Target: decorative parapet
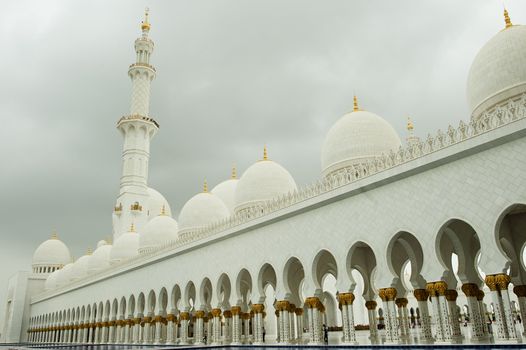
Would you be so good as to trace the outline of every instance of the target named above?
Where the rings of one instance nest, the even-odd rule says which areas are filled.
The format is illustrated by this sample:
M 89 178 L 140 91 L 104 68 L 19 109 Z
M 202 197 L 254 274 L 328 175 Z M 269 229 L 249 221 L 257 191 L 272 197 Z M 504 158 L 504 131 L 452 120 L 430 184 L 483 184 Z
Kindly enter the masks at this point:
M 457 128 L 449 126 L 446 132 L 438 131 L 435 136 L 428 135 L 425 140 L 399 148 L 396 152 L 391 152 L 365 164 L 346 168 L 314 183 L 303 187 L 293 192 L 274 199 L 254 208 L 248 208 L 227 218 L 198 229 L 184 233 L 178 237 L 177 241 L 171 241 L 159 246 L 145 249 L 137 256 L 114 265 L 108 269 L 86 277 L 86 279 L 95 279 L 100 276 L 106 275 L 111 269 L 122 269 L 127 265 L 131 266 L 143 260 L 145 261 L 155 256 L 196 242 L 270 214 L 325 194 L 373 175 L 393 168 L 459 143 L 469 140 L 493 130 L 522 119 L 526 118 L 526 94 L 522 94 L 506 101 L 485 112 L 477 121 L 471 120 L 468 124 L 461 120 Z M 82 279 L 60 287 L 58 289 L 45 292 L 37 297 L 44 297 L 66 289 L 72 284 L 86 282 Z

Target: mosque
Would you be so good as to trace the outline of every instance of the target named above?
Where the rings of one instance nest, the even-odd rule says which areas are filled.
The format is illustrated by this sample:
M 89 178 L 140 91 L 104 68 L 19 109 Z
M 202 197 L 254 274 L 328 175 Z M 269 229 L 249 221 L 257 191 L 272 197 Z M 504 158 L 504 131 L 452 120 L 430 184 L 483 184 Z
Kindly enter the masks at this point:
M 474 59 L 466 85 L 471 112 L 470 119 L 421 140 L 413 134 L 413 124 L 408 120 L 408 135 L 404 143 L 386 120 L 361 106 L 355 96 L 353 111 L 342 116 L 327 132 L 322 150 L 320 179 L 313 184 L 299 187 L 289 172 L 264 151 L 262 157 L 238 177 L 234 168 L 231 178 L 190 198 L 175 219 L 166 198 L 148 185 L 150 143 L 160 126 L 149 114 L 150 86 L 157 73 L 150 61 L 155 45 L 149 36 L 151 26 L 146 12 L 141 36 L 135 40 L 136 61 L 127 70 L 132 82 L 131 112 L 116 122 L 123 138 L 121 187 L 112 212 L 113 241 L 99 241 L 95 250 L 73 261 L 68 248 L 55 234 L 34 251 L 31 271 L 17 274 L 9 280 L 1 342 L 45 343 L 222 345 L 231 344 L 322 344 L 327 328 L 332 341 L 343 344 L 372 343 L 399 344 L 442 343 L 523 343 L 526 314 L 526 269 L 523 257 L 526 241 L 526 26 L 514 25 L 505 10 L 505 26 L 489 40 Z

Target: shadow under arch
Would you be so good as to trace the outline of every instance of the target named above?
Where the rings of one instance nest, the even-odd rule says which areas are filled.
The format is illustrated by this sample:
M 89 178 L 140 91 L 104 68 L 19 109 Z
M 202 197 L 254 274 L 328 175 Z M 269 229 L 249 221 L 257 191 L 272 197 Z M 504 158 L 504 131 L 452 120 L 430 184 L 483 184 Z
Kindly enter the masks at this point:
M 359 272 L 362 277 L 364 283 L 362 296 L 367 300 L 374 300 L 375 296 L 373 278 L 377 265 L 376 256 L 370 245 L 362 241 L 358 241 L 351 246 L 347 255 L 346 264 L 346 270 L 351 281 L 354 281 L 352 274 L 353 269 Z
M 391 273 L 395 276 L 392 284 L 397 290 L 405 295 L 407 291 L 402 281 L 403 277 L 403 270 L 409 260 L 411 266 L 411 273 L 409 279 L 413 288 L 425 288 L 426 283 L 425 279 L 421 276 L 421 272 L 424 261 L 424 256 L 422 246 L 416 237 L 411 233 L 407 231 L 399 231 L 391 238 L 387 247 L 386 256 L 387 263 Z

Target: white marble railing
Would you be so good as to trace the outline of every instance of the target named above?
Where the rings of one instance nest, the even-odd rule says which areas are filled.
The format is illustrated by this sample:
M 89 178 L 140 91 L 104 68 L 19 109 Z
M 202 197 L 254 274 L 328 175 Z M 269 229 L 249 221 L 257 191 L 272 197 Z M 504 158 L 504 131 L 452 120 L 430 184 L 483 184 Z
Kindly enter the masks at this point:
M 439 129 L 435 136 L 428 135 L 425 140 L 409 145 L 387 155 L 383 155 L 374 161 L 355 167 L 348 167 L 310 185 L 305 186 L 293 192 L 270 201 L 258 207 L 250 208 L 222 220 L 181 236 L 175 241 L 170 241 L 156 248 L 149 248 L 137 256 L 113 265 L 109 269 L 90 275 L 84 279 L 70 283 L 38 296 L 38 298 L 67 289 L 77 283 L 84 283 L 106 275 L 113 269 L 125 268 L 126 265 L 135 265 L 154 256 L 204 239 L 280 210 L 314 198 L 359 180 L 398 166 L 483 134 L 526 117 L 526 93 L 510 99 L 486 112 L 476 121 L 472 121 L 467 124 L 462 120 L 456 128 L 450 125 L 444 133 Z

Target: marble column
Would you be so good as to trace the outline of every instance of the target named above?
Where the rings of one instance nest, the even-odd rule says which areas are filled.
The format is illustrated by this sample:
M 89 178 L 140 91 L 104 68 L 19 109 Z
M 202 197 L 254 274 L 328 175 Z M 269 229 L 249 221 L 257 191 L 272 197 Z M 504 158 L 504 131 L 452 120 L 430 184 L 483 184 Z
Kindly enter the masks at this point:
M 215 308 L 211 310 L 212 316 L 212 345 L 221 345 L 221 316 L 222 312 L 220 308 Z
M 494 306 L 496 320 L 497 322 L 497 340 L 501 342 L 518 342 L 518 336 L 515 327 L 508 290 L 508 286 L 511 280 L 509 276 L 505 274 L 497 274 L 495 275 L 487 275 L 485 281 L 491 292 L 490 292 Z
M 519 308 L 521 321 L 522 322 L 523 330 L 522 334 L 526 337 L 526 285 L 519 285 L 514 287 L 513 291 L 516 295 L 518 299 Z
M 290 302 L 286 300 L 281 300 L 276 302 L 275 306 L 276 310 L 276 314 L 278 322 L 278 343 L 285 344 L 291 344 L 290 333 L 290 320 L 288 311 L 290 306 Z
M 264 344 L 263 337 L 263 319 L 264 305 L 262 304 L 252 304 L 253 318 L 253 334 L 254 344 L 256 345 L 260 345 Z
M 188 345 L 189 343 L 188 333 L 189 331 L 188 327 L 189 325 L 190 316 L 189 312 L 183 311 L 185 312 L 181 312 L 179 317 L 180 321 L 180 344 L 183 345 Z
M 303 333 L 304 328 L 303 323 L 303 308 L 296 308 L 294 312 L 295 312 L 297 329 L 297 342 L 301 344 L 303 343 Z
M 373 300 L 365 301 L 365 305 L 368 311 L 369 331 L 370 332 L 369 339 L 372 341 L 370 342 L 374 344 L 379 341 L 378 340 L 378 327 L 377 323 L 376 312 L 377 302 Z
M 210 313 L 209 312 L 204 320 L 206 329 L 206 334 L 207 344 L 211 344 L 212 342 L 213 324 L 212 320 L 213 318 L 212 314 Z
M 176 340 L 174 329 L 175 319 L 175 315 L 173 314 L 167 314 L 166 318 L 167 324 L 166 339 L 166 343 L 167 345 L 171 345 L 175 344 L 175 338 Z
M 308 345 L 323 345 L 322 325 L 321 322 L 322 318 L 321 311 L 324 307 L 318 297 L 307 297 L 305 303 L 308 309 L 307 314 L 309 334 Z
M 251 318 L 250 313 L 243 313 L 243 325 L 244 329 L 243 334 L 243 342 L 246 344 L 250 344 L 251 342 L 251 335 L 250 333 L 251 327 L 250 321 L 251 323 Z
M 418 308 L 420 315 L 420 336 L 419 341 L 423 343 L 429 344 L 434 342 L 434 339 L 432 335 L 431 322 L 429 313 L 428 302 L 429 294 L 426 289 L 415 289 L 413 293 L 416 299 L 418 304 Z
M 443 281 L 436 281 L 435 284 L 435 290 L 437 298 L 439 308 L 440 326 L 442 333 L 442 341 L 447 342 L 451 342 L 452 338 L 451 325 L 451 319 L 449 314 L 449 310 L 447 302 L 445 295 L 447 290 L 447 283 Z
M 242 344 L 241 337 L 241 307 L 239 306 L 234 306 L 231 308 L 232 320 L 232 344 L 234 345 L 238 345 Z
M 484 331 L 485 325 L 480 310 L 478 303 L 477 298 L 479 291 L 477 284 L 471 283 L 464 283 L 461 288 L 466 297 L 468 303 L 469 313 L 469 321 L 471 329 L 471 342 L 484 342 L 487 338 Z
M 407 309 L 408 299 L 406 298 L 395 298 L 395 304 L 398 310 L 398 315 L 400 334 L 400 338 L 407 342 L 410 338 L 410 334 L 409 321 Z
M 199 310 L 195 312 L 194 333 L 194 345 L 204 345 L 204 318 L 206 314 L 204 310 Z
M 449 316 L 450 317 L 451 333 L 452 342 L 456 343 L 461 342 L 463 336 L 461 332 L 460 324 L 459 320 L 460 314 L 459 316 L 458 308 L 456 302 L 458 295 L 457 291 L 454 289 L 448 289 L 445 293 L 445 297 L 447 301 Z
M 398 343 L 400 339 L 399 334 L 399 328 L 394 301 L 396 297 L 397 293 L 395 288 L 389 287 L 391 288 L 383 288 L 379 290 L 379 297 L 382 299 L 384 307 L 385 317 L 386 343 L 391 344 Z
M 223 344 L 226 345 L 231 343 L 232 341 L 232 312 L 229 310 L 225 310 L 223 313 L 224 318 L 223 335 Z
M 353 306 L 353 302 L 356 298 L 352 292 L 346 292 L 344 293 L 339 293 L 338 296 L 342 318 L 342 329 L 343 337 L 342 341 L 346 344 L 356 344 L 356 338 L 354 322 Z

